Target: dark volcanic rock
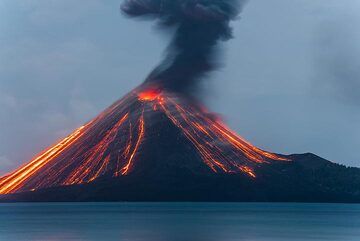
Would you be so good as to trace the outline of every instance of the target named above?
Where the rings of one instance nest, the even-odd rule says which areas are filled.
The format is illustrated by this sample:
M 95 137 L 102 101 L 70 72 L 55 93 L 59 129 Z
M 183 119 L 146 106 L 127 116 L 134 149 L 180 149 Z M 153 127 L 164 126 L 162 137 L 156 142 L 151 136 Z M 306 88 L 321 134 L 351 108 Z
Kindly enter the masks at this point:
M 0 197 L 2 202 L 24 201 L 28 202 L 49 201 L 175 201 L 207 201 L 226 202 L 230 201 L 259 202 L 334 202 L 355 203 L 360 202 L 360 169 L 347 167 L 332 163 L 312 154 L 289 155 L 294 161 L 278 163 L 257 171 L 258 175 L 256 179 L 240 174 L 223 174 L 201 175 L 185 171 L 173 172 L 163 175 L 158 175 L 142 173 L 134 173 L 130 175 L 116 178 L 102 179 L 89 184 L 76 185 L 64 187 L 58 187 L 29 192 L 7 195 Z
M 286 156 L 263 151 L 247 142 L 233 132 L 197 103 L 181 96 L 170 93 L 139 87 L 110 107 L 93 120 L 77 130 L 68 137 L 39 155 L 26 165 L 0 179 L 0 201 L 281 201 L 304 202 L 360 202 L 360 168 L 348 168 L 328 161 L 310 153 Z

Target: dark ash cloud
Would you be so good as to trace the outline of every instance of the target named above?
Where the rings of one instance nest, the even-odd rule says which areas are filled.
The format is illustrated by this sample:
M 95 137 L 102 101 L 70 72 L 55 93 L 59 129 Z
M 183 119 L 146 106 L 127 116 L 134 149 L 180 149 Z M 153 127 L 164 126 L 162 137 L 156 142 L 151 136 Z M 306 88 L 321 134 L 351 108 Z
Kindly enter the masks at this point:
M 205 75 L 219 66 L 217 60 L 218 54 L 217 47 L 220 41 L 226 41 L 232 37 L 232 31 L 229 23 L 237 17 L 243 5 L 247 1 L 241 0 L 126 0 L 121 7 L 122 11 L 131 17 L 146 17 L 152 20 L 157 20 L 157 24 L 164 30 L 175 29 L 175 33 L 171 42 L 167 48 L 166 55 L 162 61 L 150 74 L 146 79 L 146 83 L 156 83 L 160 84 L 160 88 L 178 92 L 186 93 L 196 88 L 199 82 Z

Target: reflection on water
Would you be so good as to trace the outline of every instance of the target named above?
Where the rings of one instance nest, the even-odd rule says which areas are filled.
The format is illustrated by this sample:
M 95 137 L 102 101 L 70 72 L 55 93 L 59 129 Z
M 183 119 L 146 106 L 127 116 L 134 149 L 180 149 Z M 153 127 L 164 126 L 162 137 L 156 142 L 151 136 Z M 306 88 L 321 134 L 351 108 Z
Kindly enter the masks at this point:
M 89 240 L 169 241 L 219 241 L 242 240 L 250 241 L 269 240 L 360 240 L 360 205 L 326 204 L 307 204 L 223 203 L 216 204 L 212 203 L 53 203 L 31 204 L 0 204 L 0 240 L 9 241 L 36 241 Z

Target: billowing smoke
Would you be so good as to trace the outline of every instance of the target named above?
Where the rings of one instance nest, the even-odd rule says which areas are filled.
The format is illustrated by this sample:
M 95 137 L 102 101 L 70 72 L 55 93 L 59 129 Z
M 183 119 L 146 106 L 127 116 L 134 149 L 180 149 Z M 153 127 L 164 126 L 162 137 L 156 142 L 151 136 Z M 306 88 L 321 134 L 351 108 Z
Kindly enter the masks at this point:
M 162 88 L 173 91 L 187 93 L 195 89 L 200 81 L 211 71 L 219 67 L 217 46 L 220 41 L 226 41 L 232 37 L 231 27 L 229 25 L 230 21 L 236 19 L 242 7 L 246 0 L 126 0 L 121 7 L 123 12 L 132 17 L 147 17 L 147 19 L 156 20 L 159 26 L 166 30 L 174 28 L 175 32 L 172 40 L 167 49 L 165 57 L 162 61 L 150 74 L 146 80 L 146 83 L 159 83 Z

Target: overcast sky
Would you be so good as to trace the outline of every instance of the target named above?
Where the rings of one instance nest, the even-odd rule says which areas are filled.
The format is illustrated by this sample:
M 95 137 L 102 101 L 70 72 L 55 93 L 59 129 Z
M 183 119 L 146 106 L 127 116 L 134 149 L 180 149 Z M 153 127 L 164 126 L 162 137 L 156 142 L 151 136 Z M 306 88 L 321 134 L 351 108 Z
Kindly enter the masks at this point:
M 239 21 L 233 23 L 235 38 L 225 44 L 223 61 L 226 65 L 204 84 L 203 99 L 211 110 L 220 113 L 225 121 L 243 137 L 263 149 L 284 154 L 311 152 L 333 161 L 360 167 L 360 0 L 250 0 L 243 12 Z M 35 154 L 68 134 L 74 129 L 90 119 L 141 82 L 151 69 L 159 62 L 168 39 L 152 28 L 153 23 L 130 20 L 121 15 L 119 10 L 120 0 L 0 0 L 0 175 L 7 172 L 32 158 Z

